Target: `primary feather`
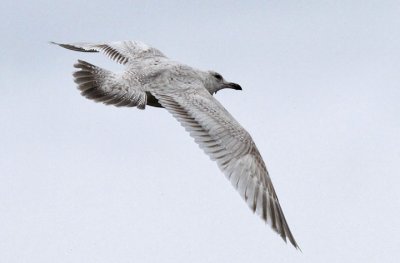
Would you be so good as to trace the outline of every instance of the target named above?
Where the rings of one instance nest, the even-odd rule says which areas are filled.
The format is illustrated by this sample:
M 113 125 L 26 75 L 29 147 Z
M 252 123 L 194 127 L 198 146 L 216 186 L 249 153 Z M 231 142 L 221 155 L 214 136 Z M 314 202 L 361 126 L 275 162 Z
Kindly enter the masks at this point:
M 219 90 L 225 88 L 241 89 L 239 85 L 225 81 L 221 75 L 212 71 L 201 71 L 169 59 L 160 51 L 140 42 L 134 41 L 123 41 L 108 43 L 82 43 L 64 44 L 52 43 L 71 50 L 85 52 L 101 52 L 113 60 L 127 67 L 123 73 L 117 74 L 80 60 L 74 66 L 79 69 L 73 75 L 82 95 L 95 101 L 118 106 L 136 107 L 143 110 L 146 105 L 164 108 L 172 114 L 190 134 L 203 151 L 214 161 L 253 211 L 260 215 L 263 220 L 273 228 L 284 240 L 288 239 L 294 247 L 299 248 L 289 228 L 264 162 L 254 142 L 249 134 L 213 96 Z

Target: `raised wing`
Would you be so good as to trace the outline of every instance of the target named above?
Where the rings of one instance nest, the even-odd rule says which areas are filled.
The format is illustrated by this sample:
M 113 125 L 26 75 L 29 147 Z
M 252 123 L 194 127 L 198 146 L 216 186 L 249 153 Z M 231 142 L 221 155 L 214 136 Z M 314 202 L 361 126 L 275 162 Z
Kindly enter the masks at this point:
M 105 104 L 111 104 L 118 107 L 122 106 L 131 107 L 136 107 L 140 109 L 144 109 L 147 102 L 147 97 L 145 92 L 140 89 L 140 85 L 133 85 L 132 83 L 128 83 L 120 76 L 114 73 L 81 60 L 77 60 L 79 61 L 73 66 L 79 70 L 73 73 L 75 83 L 77 83 L 82 95 L 97 102 L 102 102 Z
M 130 61 L 138 60 L 155 57 L 165 57 L 165 55 L 160 51 L 141 42 L 137 41 L 118 41 L 120 42 L 102 43 L 78 43 L 62 44 L 54 42 L 50 42 L 52 43 L 71 50 L 83 52 L 100 52 L 104 54 L 110 58 L 118 63 L 122 64 L 126 64 Z
M 168 110 L 185 128 L 210 158 L 215 161 L 252 210 L 260 215 L 285 241 L 287 237 L 295 248 L 299 248 L 290 230 L 285 218 L 270 178 L 265 165 L 259 152 L 251 137 L 214 97 L 213 98 L 205 88 L 198 84 L 197 88 L 182 88 L 184 92 L 176 93 L 165 93 L 161 91 L 153 95 L 159 100 L 160 104 Z

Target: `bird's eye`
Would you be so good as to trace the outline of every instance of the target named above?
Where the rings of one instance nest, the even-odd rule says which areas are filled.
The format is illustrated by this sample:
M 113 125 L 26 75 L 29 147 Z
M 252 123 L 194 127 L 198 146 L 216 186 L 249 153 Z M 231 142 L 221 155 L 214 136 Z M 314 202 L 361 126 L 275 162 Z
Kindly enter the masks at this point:
M 215 72 L 214 77 L 218 80 L 222 80 L 222 76 L 220 74 L 216 73 Z

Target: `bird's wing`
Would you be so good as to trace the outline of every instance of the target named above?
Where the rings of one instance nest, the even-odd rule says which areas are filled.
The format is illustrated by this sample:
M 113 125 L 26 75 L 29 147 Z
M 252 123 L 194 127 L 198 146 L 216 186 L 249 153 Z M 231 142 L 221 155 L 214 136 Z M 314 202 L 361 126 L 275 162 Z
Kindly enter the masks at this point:
M 194 138 L 196 142 L 212 160 L 216 161 L 219 167 L 237 190 L 253 211 L 258 213 L 285 241 L 287 237 L 296 248 L 299 248 L 290 230 L 285 218 L 264 162 L 250 135 L 208 91 L 199 83 L 195 88 L 183 88 L 181 83 L 181 93 L 173 92 L 152 92 L 162 106 L 166 108 L 181 124 L 190 134 Z
M 160 51 L 141 42 L 137 41 L 118 41 L 120 42 L 102 43 L 76 43 L 64 44 L 53 42 L 52 43 L 71 50 L 83 52 L 100 52 L 104 54 L 113 60 L 121 64 L 125 64 L 131 61 L 157 57 L 165 57 L 165 55 Z
M 78 88 L 83 96 L 94 101 L 117 106 L 136 107 L 140 109 L 144 109 L 148 100 L 146 94 L 140 87 L 140 85 L 133 85 L 132 83 L 128 83 L 120 76 L 114 73 L 81 60 L 77 60 L 79 61 L 73 66 L 79 70 L 73 73 L 75 83 L 78 83 Z

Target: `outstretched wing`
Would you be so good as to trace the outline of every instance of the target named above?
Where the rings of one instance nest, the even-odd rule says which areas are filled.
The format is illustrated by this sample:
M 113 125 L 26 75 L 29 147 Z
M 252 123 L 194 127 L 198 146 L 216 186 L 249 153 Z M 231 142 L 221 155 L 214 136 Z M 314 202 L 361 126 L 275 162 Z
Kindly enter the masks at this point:
M 152 92 L 162 106 L 166 108 L 185 128 L 195 140 L 195 141 L 212 160 L 216 161 L 219 167 L 237 190 L 253 211 L 258 213 L 285 241 L 287 237 L 296 248 L 299 248 L 290 230 L 285 218 L 270 178 L 265 165 L 259 152 L 251 137 L 215 98 L 211 96 L 207 90 L 199 83 L 195 88 L 191 87 L 183 88 L 177 90 L 184 91 L 179 93 L 167 93 L 160 89 L 157 93 Z
M 71 50 L 83 52 L 100 52 L 104 54 L 110 58 L 118 63 L 122 64 L 126 64 L 130 61 L 138 60 L 155 57 L 165 57 L 165 55 L 160 51 L 141 42 L 137 41 L 117 41 L 119 42 L 103 43 L 78 43 L 62 44 L 54 42 L 50 42 L 52 43 Z
M 73 73 L 75 83 L 78 83 L 78 88 L 83 96 L 89 99 L 109 105 L 113 105 L 119 107 L 123 106 L 130 107 L 136 107 L 140 109 L 145 109 L 147 98 L 145 91 L 141 90 L 140 85 L 130 85 L 119 76 L 114 73 L 81 60 L 77 60 L 79 61 L 73 66 L 79 70 Z

